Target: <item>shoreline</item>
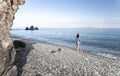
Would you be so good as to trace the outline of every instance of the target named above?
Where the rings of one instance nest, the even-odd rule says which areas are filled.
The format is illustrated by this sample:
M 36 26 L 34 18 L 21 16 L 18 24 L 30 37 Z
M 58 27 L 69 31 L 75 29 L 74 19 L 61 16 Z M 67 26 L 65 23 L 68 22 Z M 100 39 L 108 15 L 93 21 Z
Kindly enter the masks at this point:
M 39 43 L 43 43 L 48 44 L 55 46 L 60 46 L 68 48 L 75 50 L 75 48 L 70 47 L 62 45 L 51 43 L 44 41 L 43 41 L 32 39 L 23 38 L 19 37 L 15 37 L 11 36 L 11 38 L 14 38 L 23 40 L 27 40 Z M 86 49 L 86 51 L 87 51 L 87 50 Z M 89 51 L 88 50 L 88 52 L 89 52 Z
M 23 54 L 24 57 L 24 53 L 27 52 L 27 56 L 26 54 L 25 59 L 26 57 L 25 62 L 23 67 L 22 65 L 23 73 L 22 71 L 22 76 L 34 76 L 38 74 L 42 76 L 105 76 L 119 76 L 120 68 L 120 59 L 117 59 L 105 57 L 97 54 L 86 51 L 81 51 L 77 52 L 77 51 L 68 47 L 57 45 L 45 43 L 27 39 L 15 37 L 16 38 L 11 38 L 14 40 L 19 40 L 26 43 L 27 47 L 26 47 L 27 49 L 21 52 L 20 55 Z M 29 47 L 30 48 L 33 47 L 29 52 L 28 51 Z M 21 60 L 19 60 L 17 61 L 21 61 Z M 33 46 L 28 46 L 31 45 Z M 25 58 L 21 58 L 23 59 Z M 21 65 L 20 63 L 19 65 Z M 25 60 L 22 60 L 23 61 Z
M 42 43 L 49 44 L 54 46 L 58 46 L 59 48 L 59 46 L 69 48 L 75 50 L 75 48 L 70 47 L 62 45 L 51 43 L 44 41 L 43 41 L 32 39 L 23 38 L 19 37 L 12 36 L 10 37 L 22 40 L 25 40 L 32 41 L 36 43 Z M 87 52 L 92 54 L 99 55 L 104 57 L 116 59 L 120 59 L 120 58 L 111 54 L 99 53 L 95 52 L 97 53 L 83 49 L 79 51 L 82 51 Z

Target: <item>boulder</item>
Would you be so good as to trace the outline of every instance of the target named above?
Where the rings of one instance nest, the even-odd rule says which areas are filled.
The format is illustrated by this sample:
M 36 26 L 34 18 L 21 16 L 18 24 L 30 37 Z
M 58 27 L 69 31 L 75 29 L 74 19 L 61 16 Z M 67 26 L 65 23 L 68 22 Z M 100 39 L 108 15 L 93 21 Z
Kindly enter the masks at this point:
M 39 30 L 38 27 L 35 27 L 34 30 Z
M 0 76 L 16 76 L 17 72 L 16 70 L 16 66 L 13 65 L 13 64 L 15 57 L 15 52 L 16 54 L 13 44 L 12 39 L 10 37 L 10 29 L 13 23 L 14 16 L 18 9 L 19 9 L 19 5 L 24 4 L 25 1 L 23 0 L 0 0 Z
M 30 28 L 30 30 L 34 30 L 34 26 L 32 25 Z
M 26 26 L 25 30 L 29 30 L 28 26 L 27 28 Z

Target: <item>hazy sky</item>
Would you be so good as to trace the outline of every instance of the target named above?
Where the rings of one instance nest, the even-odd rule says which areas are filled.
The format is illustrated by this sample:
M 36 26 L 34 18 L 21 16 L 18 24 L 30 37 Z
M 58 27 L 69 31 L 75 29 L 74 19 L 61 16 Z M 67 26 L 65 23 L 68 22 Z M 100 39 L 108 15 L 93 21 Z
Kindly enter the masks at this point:
M 58 28 L 63 27 L 61 28 L 68 27 L 87 27 L 104 28 L 120 28 L 120 0 L 26 0 L 26 3 L 22 6 L 20 8 L 16 14 L 15 17 L 14 24 L 13 28 L 23 28 L 27 26 L 31 26 L 32 25 L 37 26 L 41 28 Z

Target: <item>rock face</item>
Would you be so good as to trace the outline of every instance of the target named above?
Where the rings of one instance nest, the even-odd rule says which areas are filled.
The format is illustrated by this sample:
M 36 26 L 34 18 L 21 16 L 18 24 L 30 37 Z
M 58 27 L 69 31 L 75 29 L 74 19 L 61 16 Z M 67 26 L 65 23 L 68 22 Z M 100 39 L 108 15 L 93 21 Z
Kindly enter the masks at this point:
M 16 66 L 13 65 L 13 64 L 15 57 L 15 51 L 13 45 L 13 43 L 9 35 L 11 26 L 12 26 L 15 13 L 16 13 L 19 8 L 19 5 L 24 4 L 25 1 L 23 0 L 0 0 L 0 76 L 16 76 L 17 72 L 16 71 Z

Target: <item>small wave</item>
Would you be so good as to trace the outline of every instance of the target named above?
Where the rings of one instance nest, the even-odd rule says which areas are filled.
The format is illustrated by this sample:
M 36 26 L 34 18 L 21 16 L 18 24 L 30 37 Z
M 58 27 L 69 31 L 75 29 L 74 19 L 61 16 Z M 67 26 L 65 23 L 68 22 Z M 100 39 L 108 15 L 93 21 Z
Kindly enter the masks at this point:
M 111 54 L 100 53 L 96 53 L 99 55 L 110 58 L 117 59 L 119 57 L 116 57 Z
M 120 51 L 120 49 L 119 45 L 115 44 L 111 44 L 110 42 L 108 43 L 95 42 L 91 41 L 92 42 L 87 41 L 83 41 L 82 44 L 83 45 L 92 46 L 100 48 L 104 48 L 112 50 L 114 50 L 118 51 L 116 50 Z

